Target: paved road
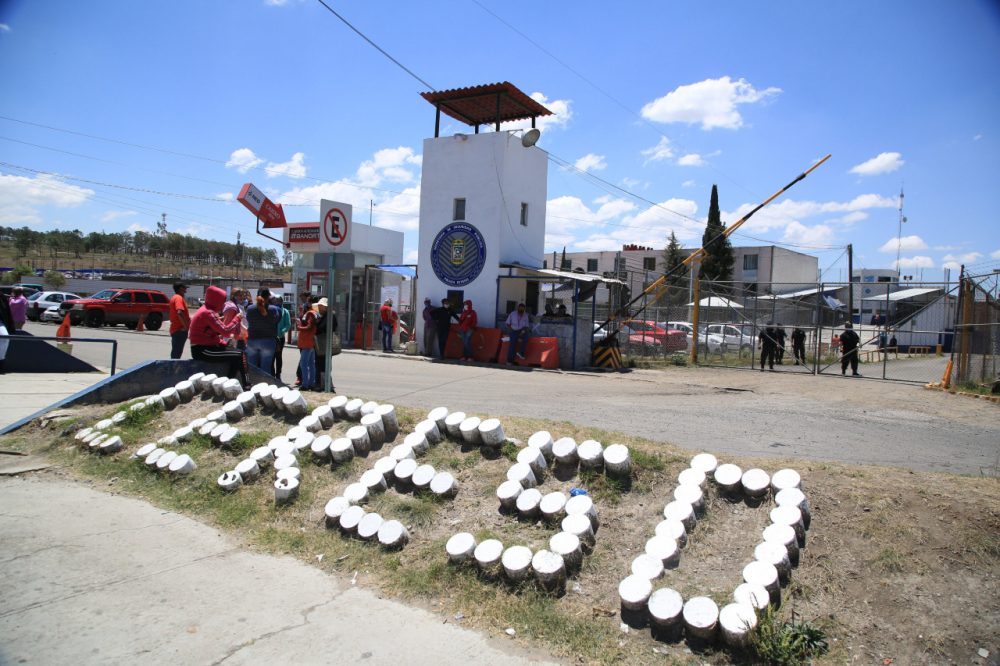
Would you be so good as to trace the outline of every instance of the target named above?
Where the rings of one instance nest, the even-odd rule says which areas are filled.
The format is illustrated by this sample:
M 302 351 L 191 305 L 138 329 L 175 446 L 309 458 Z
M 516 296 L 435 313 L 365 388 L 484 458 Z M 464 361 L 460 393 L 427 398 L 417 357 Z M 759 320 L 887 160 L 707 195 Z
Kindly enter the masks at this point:
M 346 352 L 335 359 L 334 378 L 339 393 L 428 409 L 439 405 L 480 415 L 513 415 L 565 421 L 639 435 L 655 440 L 726 454 L 777 456 L 906 467 L 911 469 L 977 474 L 997 468 L 1000 452 L 1000 412 L 995 404 L 928 391 L 916 385 L 832 376 L 815 377 L 791 372 L 760 373 L 754 371 L 708 368 L 673 368 L 663 371 L 638 371 L 622 374 L 512 371 L 494 366 L 430 362 L 398 355 Z M 169 341 L 165 333 L 137 334 L 118 328 L 87 333 L 121 339 L 120 357 L 122 366 L 168 355 Z M 286 348 L 284 380 L 292 379 L 298 350 Z

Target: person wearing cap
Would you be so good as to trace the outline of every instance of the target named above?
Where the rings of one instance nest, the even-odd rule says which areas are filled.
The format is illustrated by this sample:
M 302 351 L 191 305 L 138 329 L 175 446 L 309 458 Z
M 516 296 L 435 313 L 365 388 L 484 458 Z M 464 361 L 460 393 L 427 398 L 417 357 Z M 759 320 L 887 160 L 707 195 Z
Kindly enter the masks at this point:
M 431 315 L 433 319 L 435 327 L 435 332 L 439 353 L 439 357 L 443 360 L 445 357 L 445 351 L 449 334 L 452 319 L 457 321 L 459 317 L 452 309 L 451 303 L 447 298 L 443 298 L 441 302 L 441 306 L 432 310 Z
M 763 373 L 765 364 L 769 364 L 769 369 L 773 371 L 774 367 L 775 357 L 777 353 L 778 337 L 773 321 L 768 321 L 765 328 L 760 331 L 758 338 L 758 347 L 761 351 L 760 362 L 760 369 Z
M 860 338 L 853 328 L 852 322 L 848 321 L 845 325 L 845 329 L 840 335 L 842 375 L 846 375 L 847 366 L 850 365 L 852 370 L 852 376 L 860 377 L 862 375 L 858 371 L 858 365 L 859 361 L 858 356 Z
M 392 353 L 392 344 L 393 322 L 392 316 L 393 312 L 392 308 L 393 302 L 391 298 L 387 298 L 380 308 L 379 313 L 380 317 L 379 328 L 381 335 L 382 345 L 384 353 Z
M 432 356 L 436 338 L 436 333 L 433 315 L 434 308 L 430 297 L 425 297 L 424 302 L 424 307 L 422 312 L 423 320 L 423 352 L 425 356 Z
M 171 339 L 171 359 L 181 359 L 185 342 L 187 340 L 191 322 L 191 318 L 185 298 L 187 288 L 186 284 L 178 282 L 173 285 L 174 293 L 170 300 L 168 313 L 170 322 L 169 332 Z
M 525 304 L 521 301 L 517 306 L 516 310 L 512 311 L 508 316 L 505 323 L 510 332 L 510 338 L 508 346 L 507 363 L 510 364 L 514 362 L 515 356 L 519 359 L 524 360 L 530 331 L 530 319 L 525 310 Z M 520 351 L 516 351 L 518 342 L 521 344 Z
M 458 331 L 463 344 L 462 361 L 470 361 L 474 360 L 471 339 L 477 325 L 477 314 L 473 308 L 473 304 L 471 300 L 464 301 L 464 308 L 459 317 L 459 324 Z

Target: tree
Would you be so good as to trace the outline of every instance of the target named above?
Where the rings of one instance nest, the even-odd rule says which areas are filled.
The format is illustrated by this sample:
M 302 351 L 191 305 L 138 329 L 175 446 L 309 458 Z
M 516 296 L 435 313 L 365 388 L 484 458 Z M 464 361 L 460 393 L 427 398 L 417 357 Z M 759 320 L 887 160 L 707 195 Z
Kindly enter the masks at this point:
M 54 270 L 49 270 L 45 272 L 43 277 L 44 283 L 57 290 L 62 288 L 66 282 L 66 278 L 62 272 Z
M 664 264 L 664 275 L 669 275 L 666 293 L 666 301 L 668 305 L 682 305 L 687 299 L 687 282 L 686 277 L 689 271 L 688 267 L 682 264 L 687 255 L 682 251 L 682 247 L 672 230 L 668 242 L 663 254 Z
M 713 184 L 711 195 L 708 219 L 702 242 L 706 252 L 701 264 L 700 273 L 701 279 L 719 283 L 727 283 L 732 280 L 734 264 L 735 260 L 731 243 L 723 234 L 726 228 L 722 223 L 718 200 L 717 186 Z M 732 288 L 731 284 L 718 284 L 713 287 L 716 292 L 731 293 Z

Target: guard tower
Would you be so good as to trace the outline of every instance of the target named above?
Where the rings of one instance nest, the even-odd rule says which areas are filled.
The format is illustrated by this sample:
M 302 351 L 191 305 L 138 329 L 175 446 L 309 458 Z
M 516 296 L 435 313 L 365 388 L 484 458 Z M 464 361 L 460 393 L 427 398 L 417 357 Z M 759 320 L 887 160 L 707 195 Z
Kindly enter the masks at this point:
M 498 278 L 504 264 L 539 268 L 544 253 L 545 211 L 547 192 L 547 154 L 534 146 L 539 131 L 534 128 L 536 119 L 553 113 L 508 82 L 420 94 L 436 108 L 434 137 L 423 142 L 418 258 L 419 271 L 417 308 L 427 296 L 436 307 L 447 296 L 457 310 L 465 299 L 473 300 L 480 326 L 491 327 L 503 322 L 507 301 L 524 299 L 524 293 L 498 294 Z M 472 128 L 473 132 L 440 137 L 442 113 Z M 531 119 L 532 130 L 500 131 L 501 122 Z M 480 126 L 492 127 L 493 131 L 480 133 Z M 524 290 L 525 284 L 508 288 Z M 424 324 L 418 319 L 419 332 Z

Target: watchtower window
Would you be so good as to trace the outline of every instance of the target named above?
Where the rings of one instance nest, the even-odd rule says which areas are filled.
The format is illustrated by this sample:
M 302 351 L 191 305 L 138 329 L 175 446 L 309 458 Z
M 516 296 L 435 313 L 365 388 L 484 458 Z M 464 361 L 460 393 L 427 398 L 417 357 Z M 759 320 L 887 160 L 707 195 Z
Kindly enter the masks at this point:
M 464 221 L 466 218 L 466 198 L 454 198 L 453 217 L 453 221 Z

